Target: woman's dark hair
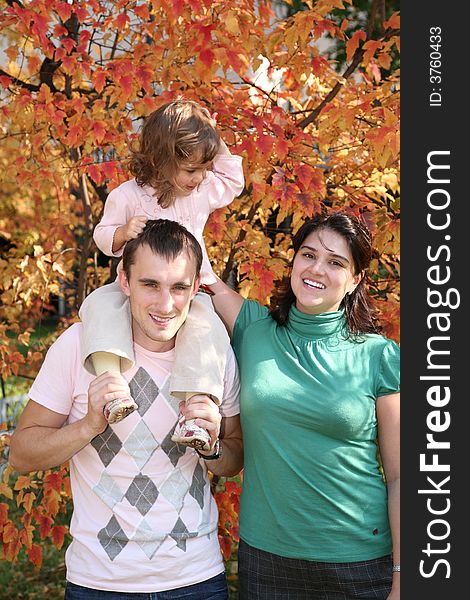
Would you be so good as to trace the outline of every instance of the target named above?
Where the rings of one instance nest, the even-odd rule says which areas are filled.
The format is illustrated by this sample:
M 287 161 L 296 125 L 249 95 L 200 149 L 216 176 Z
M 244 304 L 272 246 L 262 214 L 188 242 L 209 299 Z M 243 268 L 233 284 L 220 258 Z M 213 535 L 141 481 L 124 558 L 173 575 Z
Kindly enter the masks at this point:
M 174 202 L 175 197 L 174 180 L 181 163 L 189 161 L 199 164 L 204 164 L 213 160 L 220 146 L 220 136 L 208 111 L 194 101 L 180 99 L 165 104 L 146 117 L 140 134 L 137 148 L 131 150 L 131 157 L 129 161 L 129 168 L 139 186 L 148 185 L 154 188 L 160 205 L 165 209 Z
M 364 271 L 364 276 L 351 294 L 347 294 L 342 301 L 340 308 L 344 308 L 350 334 L 369 333 L 376 332 L 377 328 L 374 323 L 375 313 L 368 295 L 365 272 L 369 265 L 372 254 L 371 234 L 365 225 L 355 216 L 341 212 L 337 212 L 327 215 L 319 215 L 307 221 L 302 225 L 293 238 L 294 260 L 305 239 L 313 232 L 323 229 L 329 229 L 341 235 L 347 243 L 353 259 L 355 276 Z M 275 291 L 271 304 L 270 314 L 281 326 L 287 323 L 290 307 L 295 302 L 296 298 L 292 290 L 289 273 L 282 280 Z M 289 270 L 293 269 L 291 264 Z

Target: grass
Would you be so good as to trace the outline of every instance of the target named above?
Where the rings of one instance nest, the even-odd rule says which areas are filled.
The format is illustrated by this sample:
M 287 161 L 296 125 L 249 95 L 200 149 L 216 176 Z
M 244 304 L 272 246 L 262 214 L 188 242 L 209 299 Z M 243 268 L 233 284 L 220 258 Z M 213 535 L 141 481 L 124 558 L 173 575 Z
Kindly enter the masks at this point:
M 43 565 L 38 572 L 25 556 L 20 556 L 16 562 L 12 563 L 5 560 L 0 560 L 0 600 L 63 600 L 65 580 L 64 549 L 58 550 L 51 544 L 43 544 Z

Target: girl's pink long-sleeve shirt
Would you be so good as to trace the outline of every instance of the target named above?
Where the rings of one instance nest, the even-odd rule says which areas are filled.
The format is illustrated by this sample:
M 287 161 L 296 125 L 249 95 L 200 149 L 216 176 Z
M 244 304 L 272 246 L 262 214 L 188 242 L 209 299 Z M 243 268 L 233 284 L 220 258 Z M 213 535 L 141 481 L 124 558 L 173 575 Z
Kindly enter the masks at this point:
M 162 209 L 154 195 L 154 189 L 149 186 L 139 186 L 134 179 L 127 181 L 116 188 L 108 195 L 101 220 L 96 227 L 93 236 L 98 247 L 105 255 L 119 257 L 123 252 L 123 247 L 116 252 L 112 251 L 114 233 L 118 227 L 124 225 L 134 216 L 145 216 L 149 219 L 167 219 L 176 221 L 188 229 L 200 243 L 203 253 L 203 261 L 201 271 L 201 282 L 205 284 L 215 283 L 216 279 L 209 261 L 203 237 L 203 231 L 209 216 L 214 210 L 228 205 L 243 191 L 244 181 L 241 157 L 229 154 L 222 154 L 215 157 L 212 171 L 208 171 L 202 183 L 189 196 L 177 196 L 173 205 Z

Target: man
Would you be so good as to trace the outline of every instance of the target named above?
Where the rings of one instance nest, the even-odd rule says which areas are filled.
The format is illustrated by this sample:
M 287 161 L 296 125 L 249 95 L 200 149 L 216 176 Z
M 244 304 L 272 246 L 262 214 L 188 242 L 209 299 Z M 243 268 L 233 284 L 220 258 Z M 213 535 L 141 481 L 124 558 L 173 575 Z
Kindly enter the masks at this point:
M 30 397 L 11 441 L 10 463 L 21 472 L 50 468 L 69 459 L 74 505 L 70 531 L 74 539 L 66 553 L 67 581 L 65 600 L 170 599 L 227 599 L 227 589 L 217 534 L 217 508 L 211 495 L 205 456 L 212 472 L 221 475 L 234 475 L 241 469 L 243 458 L 238 399 L 239 385 L 235 359 L 231 350 L 228 355 L 223 402 L 219 408 L 208 396 L 194 396 L 183 412 L 210 432 L 212 442 L 210 451 L 203 453 L 171 442 L 179 411 L 178 401 L 168 394 L 168 381 L 174 355 L 175 336 L 187 316 L 191 301 L 198 289 L 202 252 L 197 240 L 182 226 L 172 221 L 148 221 L 144 231 L 138 238 L 127 243 L 123 257 L 123 268 L 118 275 L 121 288 L 129 298 L 137 365 L 125 374 L 107 372 L 95 379 L 81 365 L 80 352 L 81 323 L 74 324 L 53 344 L 30 391 Z M 103 414 L 104 405 L 130 391 L 139 408 L 121 422 L 109 426 Z

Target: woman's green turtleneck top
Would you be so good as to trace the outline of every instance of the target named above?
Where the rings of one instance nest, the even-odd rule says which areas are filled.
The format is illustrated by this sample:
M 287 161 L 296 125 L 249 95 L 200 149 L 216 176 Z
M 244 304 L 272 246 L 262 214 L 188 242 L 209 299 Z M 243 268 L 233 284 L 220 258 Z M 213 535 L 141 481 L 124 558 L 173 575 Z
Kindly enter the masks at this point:
M 282 556 L 328 562 L 348 562 L 369 560 L 389 554 L 392 549 L 387 504 L 387 491 L 378 462 L 376 398 L 397 392 L 399 388 L 399 349 L 396 343 L 376 334 L 364 334 L 357 340 L 346 338 L 346 320 L 343 310 L 309 316 L 292 305 L 286 326 L 280 326 L 270 317 L 266 308 L 246 300 L 236 321 L 232 341 L 240 368 L 241 384 L 241 417 L 244 441 L 245 466 L 240 511 L 240 537 L 251 546 Z

